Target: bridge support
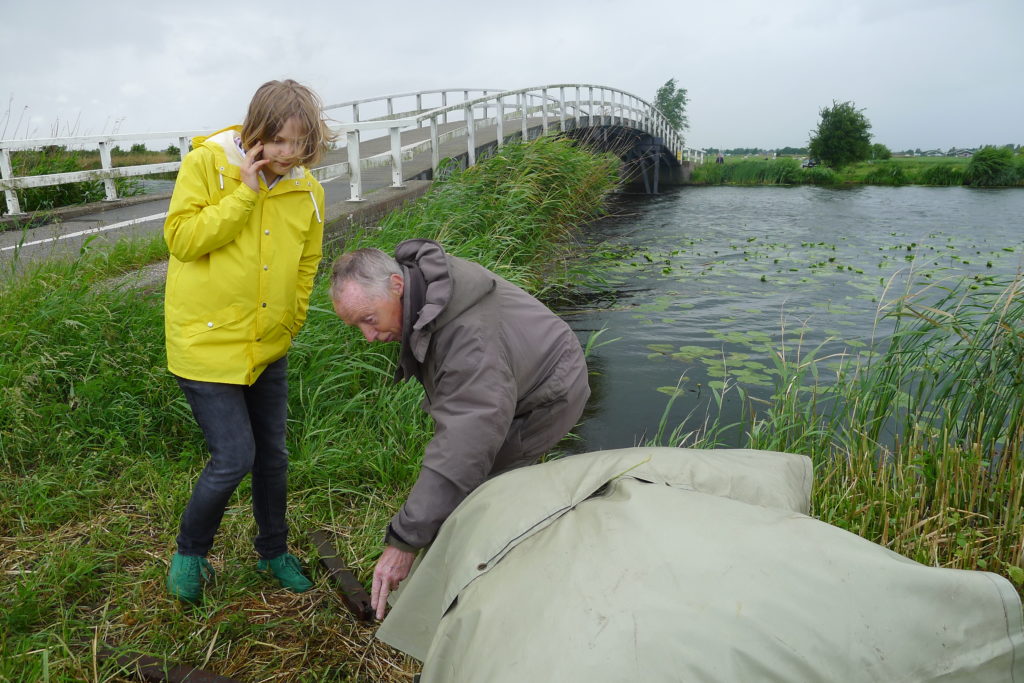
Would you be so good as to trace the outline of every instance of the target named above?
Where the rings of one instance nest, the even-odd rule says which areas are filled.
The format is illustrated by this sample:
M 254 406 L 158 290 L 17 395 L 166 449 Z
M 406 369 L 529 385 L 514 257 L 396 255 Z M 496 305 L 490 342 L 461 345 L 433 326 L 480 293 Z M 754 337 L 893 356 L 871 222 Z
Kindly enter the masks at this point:
M 621 175 L 625 189 L 650 194 L 657 194 L 662 187 L 682 185 L 688 182 L 692 170 L 689 163 L 676 158 L 664 143 L 663 139 L 632 128 L 621 126 L 598 126 L 571 130 L 567 134 L 583 143 L 602 151 L 615 153 L 622 161 Z

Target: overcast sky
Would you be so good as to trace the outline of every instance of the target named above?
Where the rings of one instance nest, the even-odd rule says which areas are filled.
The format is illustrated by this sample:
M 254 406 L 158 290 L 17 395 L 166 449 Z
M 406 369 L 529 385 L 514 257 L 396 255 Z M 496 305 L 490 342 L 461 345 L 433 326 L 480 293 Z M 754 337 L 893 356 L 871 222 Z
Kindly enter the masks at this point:
M 373 0 L 232 3 L 184 0 L 163 3 L 59 0 L 1 1 L 0 137 L 49 137 L 58 128 L 60 135 L 218 128 L 240 121 L 253 91 L 266 80 L 291 77 L 313 87 L 328 104 L 385 94 L 450 87 L 513 89 L 555 83 L 593 83 L 619 88 L 651 101 L 658 87 L 671 77 L 689 91 L 689 145 L 707 148 L 804 146 L 821 110 L 835 101 L 854 101 L 872 123 L 873 139 L 895 150 L 1024 142 L 1024 0 L 645 0 L 518 0 L 514 2 Z

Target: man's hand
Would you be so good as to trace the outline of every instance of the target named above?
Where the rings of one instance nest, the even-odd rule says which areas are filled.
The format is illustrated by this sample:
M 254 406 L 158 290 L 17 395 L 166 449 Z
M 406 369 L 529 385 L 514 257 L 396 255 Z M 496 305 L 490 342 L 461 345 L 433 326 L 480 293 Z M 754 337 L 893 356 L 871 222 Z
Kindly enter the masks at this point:
M 417 553 L 400 550 L 392 546 L 387 546 L 378 561 L 374 571 L 371 596 L 371 605 L 375 612 L 378 621 L 384 618 L 389 593 L 397 588 L 400 582 L 408 576 Z
M 263 147 L 263 143 L 258 141 L 246 153 L 240 166 L 240 172 L 243 182 L 255 191 L 259 192 L 259 185 L 258 174 L 261 168 L 270 163 L 270 160 L 261 159 Z

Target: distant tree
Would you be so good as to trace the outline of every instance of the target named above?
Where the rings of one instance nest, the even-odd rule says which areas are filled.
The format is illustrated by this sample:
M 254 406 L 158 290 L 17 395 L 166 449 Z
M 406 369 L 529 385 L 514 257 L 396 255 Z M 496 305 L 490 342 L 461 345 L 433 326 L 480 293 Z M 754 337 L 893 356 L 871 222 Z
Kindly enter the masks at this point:
M 688 119 L 685 111 L 688 103 L 687 90 L 676 86 L 676 79 L 672 78 L 659 88 L 655 96 L 654 105 L 666 118 L 674 129 L 680 134 L 689 127 Z
M 180 156 L 180 148 L 175 145 L 170 145 L 164 150 L 165 154 L 175 156 Z
M 871 144 L 871 158 L 875 160 L 887 160 L 892 158 L 892 152 L 886 145 L 879 143 Z
M 132 145 L 130 149 L 130 153 L 135 154 L 143 154 L 148 151 L 146 147 L 145 143 L 137 143 Z
M 833 100 L 833 105 L 820 110 L 821 118 L 817 128 L 811 132 L 808 148 L 810 156 L 833 168 L 837 168 L 868 159 L 871 154 L 870 131 L 871 125 L 864 115 L 862 110 L 858 110 L 852 101 L 838 103 Z

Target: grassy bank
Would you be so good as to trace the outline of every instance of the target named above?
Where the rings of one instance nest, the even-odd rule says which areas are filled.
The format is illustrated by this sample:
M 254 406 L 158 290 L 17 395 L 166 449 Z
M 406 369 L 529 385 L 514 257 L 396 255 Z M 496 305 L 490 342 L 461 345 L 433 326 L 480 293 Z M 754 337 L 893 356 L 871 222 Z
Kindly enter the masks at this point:
M 878 315 L 895 321 L 895 332 L 886 341 L 855 355 L 821 357 L 820 349 L 805 348 L 799 336 L 772 349 L 777 379 L 773 396 L 766 402 L 749 400 L 739 384 L 729 383 L 724 391 L 738 392 L 746 401 L 743 447 L 810 454 L 816 464 L 812 514 L 820 518 L 925 564 L 960 569 L 981 569 L 1001 573 L 1024 592 L 1024 386 L 1024 282 L 1019 277 L 1011 282 L 979 281 L 973 278 L 956 283 L 929 284 L 882 302 Z M 674 433 L 660 440 L 669 445 L 715 446 L 724 430 L 732 428 L 711 417 L 706 428 L 691 434 Z
M 804 184 L 834 186 L 855 185 L 877 185 L 894 186 L 907 185 L 991 187 L 1024 186 L 1024 156 L 1012 154 L 1010 150 L 983 148 L 971 158 L 937 157 L 896 157 L 883 161 L 860 162 L 837 170 L 821 166 L 803 168 L 798 158 L 782 157 L 775 159 L 751 158 L 728 158 L 724 164 L 716 164 L 713 159 L 695 168 L 691 183 L 710 185 L 722 184 L 745 185 L 791 185 Z
M 88 253 L 72 263 L 44 265 L 0 291 L 0 489 L 0 680 L 123 680 L 121 672 L 94 659 L 94 643 L 103 642 L 247 680 L 408 681 L 415 664 L 372 639 L 373 629 L 355 623 L 326 581 L 301 597 L 285 593 L 255 574 L 248 482 L 243 483 L 227 511 L 211 558 L 219 580 L 198 609 L 185 609 L 165 595 L 164 580 L 180 514 L 206 456 L 202 437 L 164 364 L 161 290 L 109 285 L 111 278 L 166 256 L 161 241 L 120 245 L 105 253 Z M 290 522 L 294 551 L 310 560 L 316 556 L 306 533 L 319 528 L 333 532 L 343 555 L 367 583 L 386 523 L 412 483 L 431 427 L 419 406 L 422 392 L 417 383 L 390 384 L 395 348 L 368 345 L 333 316 L 322 277 L 317 280 L 308 322 L 290 354 Z M 532 290 L 558 276 L 559 247 L 575 225 L 596 215 L 613 183 L 617 162 L 547 138 L 525 146 L 511 146 L 489 161 L 437 184 L 424 200 L 348 243 L 388 248 L 406 237 L 432 237 Z

